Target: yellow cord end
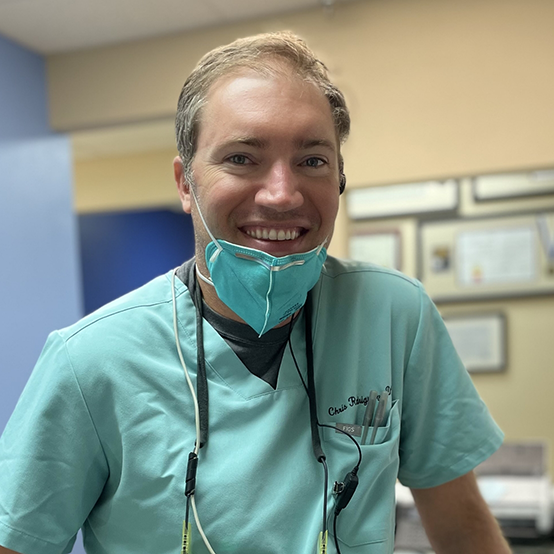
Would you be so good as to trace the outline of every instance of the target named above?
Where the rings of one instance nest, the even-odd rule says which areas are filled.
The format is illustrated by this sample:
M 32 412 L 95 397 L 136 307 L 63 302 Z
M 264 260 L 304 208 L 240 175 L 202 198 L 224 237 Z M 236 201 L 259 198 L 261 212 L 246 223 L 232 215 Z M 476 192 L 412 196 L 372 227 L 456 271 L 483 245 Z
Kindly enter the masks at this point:
M 182 547 L 181 554 L 190 554 L 190 542 L 191 526 L 189 522 L 187 525 L 186 521 L 183 521 L 182 538 Z
M 318 540 L 318 553 L 321 554 L 327 554 L 328 530 L 324 532 L 326 533 L 320 532 Z

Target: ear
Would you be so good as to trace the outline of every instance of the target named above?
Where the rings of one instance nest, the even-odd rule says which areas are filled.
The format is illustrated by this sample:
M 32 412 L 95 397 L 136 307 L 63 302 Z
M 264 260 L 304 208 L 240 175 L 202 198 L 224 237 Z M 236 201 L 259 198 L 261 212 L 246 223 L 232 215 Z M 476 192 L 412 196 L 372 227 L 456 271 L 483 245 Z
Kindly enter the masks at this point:
M 181 201 L 182 207 L 185 213 L 191 214 L 191 200 L 190 189 L 189 184 L 185 181 L 184 169 L 183 164 L 181 159 L 178 155 L 173 161 L 174 175 L 175 180 Z
M 346 186 L 346 176 L 344 172 L 344 162 L 342 156 L 343 155 L 340 155 L 339 162 L 339 192 L 340 196 L 344 191 Z
M 346 185 L 346 176 L 343 171 L 342 173 L 341 171 L 339 178 L 339 194 L 341 194 L 344 192 Z

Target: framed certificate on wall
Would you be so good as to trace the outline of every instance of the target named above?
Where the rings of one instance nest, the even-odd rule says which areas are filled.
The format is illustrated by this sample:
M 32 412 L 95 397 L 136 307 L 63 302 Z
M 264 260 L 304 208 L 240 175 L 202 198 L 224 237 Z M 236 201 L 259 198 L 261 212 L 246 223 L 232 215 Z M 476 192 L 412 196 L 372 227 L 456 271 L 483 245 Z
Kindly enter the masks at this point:
M 460 315 L 444 316 L 443 319 L 455 347 L 468 372 L 495 372 L 505 370 L 507 362 L 506 319 L 503 313 L 477 313 Z
M 402 244 L 400 230 L 380 230 L 360 232 L 352 234 L 349 239 L 349 257 L 356 260 L 369 262 L 386 267 L 399 270 L 402 270 Z
M 554 294 L 554 212 L 538 214 L 534 213 L 484 218 L 471 218 L 421 222 L 419 228 L 419 251 L 418 276 L 433 299 L 439 302 L 459 301 Z

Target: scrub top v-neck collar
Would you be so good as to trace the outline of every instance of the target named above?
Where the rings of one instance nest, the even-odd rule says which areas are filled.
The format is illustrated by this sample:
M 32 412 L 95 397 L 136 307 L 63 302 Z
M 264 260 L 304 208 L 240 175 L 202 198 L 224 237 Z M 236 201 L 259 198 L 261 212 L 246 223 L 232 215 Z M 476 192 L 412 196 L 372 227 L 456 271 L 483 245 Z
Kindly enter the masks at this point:
M 285 349 L 278 377 L 276 389 L 249 371 L 227 343 L 207 321 L 203 319 L 204 348 L 207 378 L 208 382 L 217 381 L 226 386 L 245 399 L 249 399 L 262 395 L 275 394 L 286 389 L 303 387 L 295 368 L 289 348 Z M 176 280 L 177 310 L 177 318 L 182 332 L 181 337 L 182 345 L 190 354 L 189 359 L 193 361 L 196 368 L 196 309 L 189 290 L 180 280 Z M 291 338 L 296 358 L 299 363 L 301 371 L 304 372 L 306 355 L 304 336 L 304 316 L 302 312 L 292 331 Z M 190 372 L 196 374 L 196 370 Z

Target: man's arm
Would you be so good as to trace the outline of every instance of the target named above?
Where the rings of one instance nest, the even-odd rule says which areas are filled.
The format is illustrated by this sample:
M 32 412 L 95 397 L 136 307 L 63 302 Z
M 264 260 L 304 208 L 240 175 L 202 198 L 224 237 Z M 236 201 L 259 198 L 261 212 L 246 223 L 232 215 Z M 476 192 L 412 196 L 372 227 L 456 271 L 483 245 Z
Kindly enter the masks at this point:
M 470 471 L 468 474 L 436 487 L 425 489 L 411 489 L 418 510 L 424 527 L 431 544 L 437 554 L 510 554 L 511 550 L 503 537 L 499 526 L 480 493 L 474 473 Z
M 21 554 L 11 550 L 10 550 L 4 547 L 0 546 L 0 554 Z

